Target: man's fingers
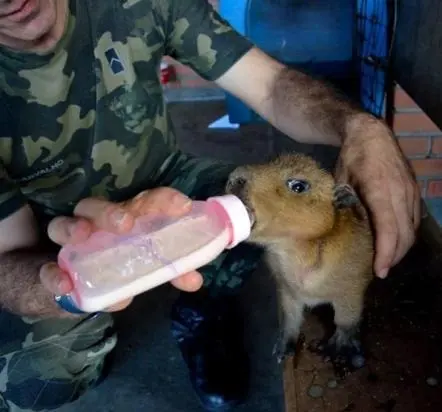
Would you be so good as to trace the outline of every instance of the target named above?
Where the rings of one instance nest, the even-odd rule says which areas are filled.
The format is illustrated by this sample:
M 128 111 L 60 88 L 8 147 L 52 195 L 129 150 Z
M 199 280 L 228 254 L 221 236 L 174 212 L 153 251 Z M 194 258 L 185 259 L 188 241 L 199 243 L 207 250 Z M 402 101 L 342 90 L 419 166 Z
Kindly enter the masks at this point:
M 146 191 L 141 193 L 132 200 L 118 204 L 110 202 L 100 198 L 87 198 L 80 201 L 77 205 L 74 211 L 75 218 L 65 217 L 58 217 L 53 219 L 48 226 L 48 234 L 51 240 L 60 245 L 81 242 L 87 239 L 91 233 L 96 230 L 103 230 L 118 233 L 123 233 L 129 231 L 133 226 L 135 218 L 142 215 L 155 214 L 159 213 L 171 216 L 183 214 L 190 210 L 191 205 L 191 201 L 188 197 L 173 189 L 165 187 Z
M 124 207 L 132 214 L 136 216 L 161 213 L 170 216 L 175 216 L 183 214 L 190 210 L 192 201 L 189 198 L 177 190 L 167 187 L 163 187 L 142 192 L 133 199 L 124 203 Z
M 422 202 L 421 195 L 418 185 L 415 191 L 414 201 L 413 216 L 413 224 L 415 231 L 419 228 L 421 220 L 423 210 L 422 209 Z
M 407 210 L 407 213 L 401 216 L 404 220 L 412 222 L 410 223 L 414 230 L 415 220 L 416 196 L 420 196 L 419 186 L 414 182 L 407 182 L 405 181 L 402 185 L 394 184 L 394 187 L 391 187 L 392 191 L 402 191 L 404 199 L 405 205 L 401 205 Z M 401 202 L 393 198 L 393 206 L 397 205 L 399 207 Z M 398 215 L 398 223 L 402 223 Z M 399 209 L 395 207 L 396 211 Z M 401 225 L 398 226 L 401 227 Z
M 130 298 L 128 299 L 127 299 L 106 309 L 106 312 L 117 312 L 127 308 L 132 302 L 132 300 L 134 299 Z
M 70 292 L 73 288 L 72 282 L 67 274 L 60 269 L 56 263 L 51 262 L 42 266 L 40 270 L 40 280 L 44 287 L 54 295 L 64 295 Z
M 63 245 L 69 243 L 74 243 L 81 242 L 87 239 L 92 231 L 92 227 L 91 223 L 84 219 L 80 219 L 67 217 L 56 217 L 48 224 L 48 235 L 51 240 L 59 245 Z
M 392 264 L 392 266 L 396 265 L 405 255 L 411 247 L 414 242 L 415 234 L 413 223 L 414 193 L 413 186 L 409 185 L 405 187 L 401 185 L 396 185 L 393 183 L 390 188 L 390 191 L 392 195 L 392 205 L 394 214 L 396 218 L 396 224 L 398 235 L 398 241 L 396 247 L 396 252 Z
M 413 222 L 413 203 L 411 203 L 411 208 L 403 201 L 393 199 L 393 208 L 396 218 L 396 225 L 398 233 L 398 238 L 395 255 L 393 260 L 392 265 L 393 266 L 400 262 L 409 250 L 413 244 L 415 240 L 415 230 Z
M 173 189 L 164 187 L 143 192 L 132 200 L 118 204 L 109 202 L 99 198 L 87 198 L 79 202 L 74 211 L 75 217 L 59 217 L 52 220 L 48 227 L 48 234 L 52 241 L 60 245 L 76 243 L 86 240 L 94 230 L 102 230 L 119 233 L 127 232 L 132 228 L 136 217 L 143 215 L 156 214 L 163 214 L 171 216 L 185 213 L 191 209 L 191 200 L 181 193 Z M 41 280 L 45 287 L 55 295 L 63 295 L 70 292 L 73 286 L 69 276 L 61 270 L 54 262 L 43 267 L 40 274 Z M 201 287 L 203 282 L 202 277 L 198 272 L 191 272 L 170 282 L 177 288 L 188 292 L 196 291 Z M 125 308 L 131 303 L 132 299 L 128 299 L 107 309 L 109 311 L 118 311 Z
M 381 278 L 385 278 L 395 258 L 398 241 L 398 231 L 396 218 L 393 209 L 388 191 L 377 191 L 377 195 L 366 199 L 369 205 L 372 213 L 372 218 L 376 235 L 374 270 L 377 276 Z
M 194 292 L 200 289 L 203 283 L 203 279 L 201 274 L 199 272 L 193 271 L 172 280 L 171 283 L 176 288 L 186 292 Z
M 392 231 L 388 232 L 378 229 L 376 236 L 376 252 L 375 256 L 374 269 L 377 276 L 381 278 L 386 278 L 391 267 L 396 254 L 396 247 L 398 239 L 397 233 Z
M 392 265 L 393 266 L 400 262 L 407 253 L 413 244 L 415 240 L 415 231 L 411 220 L 409 216 L 405 216 L 404 218 L 400 219 L 398 215 L 397 219 L 398 235 L 398 240 L 395 255 L 393 260 Z
M 60 269 L 58 265 L 54 262 L 50 262 L 42 266 L 40 270 L 40 280 L 44 287 L 55 296 L 59 296 L 67 294 L 71 292 L 73 288 L 72 282 L 68 275 Z M 110 312 L 114 312 L 122 310 L 129 306 L 133 299 L 132 297 L 110 307 L 106 311 Z
M 135 218 L 142 215 L 155 214 L 163 214 L 171 216 L 182 214 L 190 210 L 191 200 L 180 192 L 171 188 L 164 187 L 147 191 L 141 193 L 132 200 L 118 204 L 109 202 L 105 200 L 97 198 L 87 198 L 79 202 L 74 211 L 74 215 L 90 220 L 94 225 L 98 229 L 119 233 L 123 233 L 129 231 L 133 226 Z
M 130 230 L 134 223 L 134 217 L 129 212 L 119 205 L 99 198 L 87 198 L 80 201 L 77 205 L 74 211 L 74 215 L 90 220 L 97 229 L 119 233 L 123 233 Z

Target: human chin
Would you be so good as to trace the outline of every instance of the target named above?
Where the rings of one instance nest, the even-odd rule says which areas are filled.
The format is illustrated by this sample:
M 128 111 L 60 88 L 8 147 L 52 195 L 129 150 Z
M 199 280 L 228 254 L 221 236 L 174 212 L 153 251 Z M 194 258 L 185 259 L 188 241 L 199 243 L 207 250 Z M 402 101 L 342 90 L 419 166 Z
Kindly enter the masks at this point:
M 30 19 L 24 23 L 21 33 L 19 35 L 22 40 L 31 41 L 37 40 L 43 36 L 51 31 L 54 27 L 56 23 L 56 19 L 57 15 L 55 6 L 52 0 L 40 0 L 40 8 L 36 14 Z
M 12 21 L 12 16 L 8 21 L 8 16 L 3 19 L 5 24 L 0 29 L 0 34 L 19 41 L 32 42 L 37 40 L 52 30 L 56 22 L 56 12 L 54 4 L 52 0 L 41 0 L 35 11 L 22 21 L 18 21 L 16 22 Z

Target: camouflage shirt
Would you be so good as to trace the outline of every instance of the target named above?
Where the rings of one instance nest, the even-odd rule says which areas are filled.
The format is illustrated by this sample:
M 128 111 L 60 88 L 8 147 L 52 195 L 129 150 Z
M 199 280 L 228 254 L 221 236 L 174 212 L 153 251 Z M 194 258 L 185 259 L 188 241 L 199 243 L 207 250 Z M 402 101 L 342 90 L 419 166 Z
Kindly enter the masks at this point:
M 37 210 L 50 215 L 69 214 L 82 197 L 99 195 L 116 200 L 133 195 L 150 184 L 166 166 L 168 160 L 177 148 L 162 94 L 158 73 L 162 56 L 168 55 L 191 67 L 205 79 L 215 80 L 251 48 L 251 43 L 233 30 L 212 8 L 205 0 L 70 0 L 68 21 L 63 37 L 54 50 L 44 55 L 16 52 L 0 47 L 0 219 L 4 218 L 28 202 Z

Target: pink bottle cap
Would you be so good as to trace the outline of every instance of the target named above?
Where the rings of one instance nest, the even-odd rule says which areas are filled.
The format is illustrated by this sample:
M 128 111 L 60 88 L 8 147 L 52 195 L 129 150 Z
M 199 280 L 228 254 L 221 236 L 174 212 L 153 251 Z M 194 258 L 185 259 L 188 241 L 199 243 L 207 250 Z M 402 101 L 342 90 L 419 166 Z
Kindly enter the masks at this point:
M 230 249 L 234 247 L 249 237 L 251 232 L 251 226 L 252 224 L 247 209 L 241 200 L 237 196 L 231 195 L 225 195 L 208 198 L 207 201 L 215 201 L 224 209 L 228 216 L 232 226 L 232 240 L 227 248 Z

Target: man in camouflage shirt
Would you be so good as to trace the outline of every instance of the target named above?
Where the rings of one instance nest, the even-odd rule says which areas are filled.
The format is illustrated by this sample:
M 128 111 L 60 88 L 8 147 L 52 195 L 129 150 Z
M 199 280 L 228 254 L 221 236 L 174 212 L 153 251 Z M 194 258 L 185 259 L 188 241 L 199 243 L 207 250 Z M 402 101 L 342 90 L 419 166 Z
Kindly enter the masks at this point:
M 117 342 L 111 312 L 126 308 L 130 300 L 99 314 L 73 314 L 56 304 L 53 296 L 68 293 L 72 286 L 66 274 L 54 263 L 58 246 L 85 238 L 96 228 L 123 232 L 129 230 L 136 216 L 151 212 L 183 213 L 190 207 L 190 199 L 202 199 L 221 192 L 231 166 L 189 156 L 178 150 L 157 73 L 162 56 L 169 55 L 195 69 L 200 75 L 236 95 L 282 131 L 300 141 L 341 146 L 339 177 L 355 184 L 371 211 L 376 230 L 376 272 L 381 278 L 410 249 L 419 220 L 419 193 L 414 179 L 389 129 L 381 122 L 349 105 L 328 87 L 273 60 L 238 34 L 203 0 L 0 0 L 0 274 L 2 281 L 0 292 L 2 331 L 0 338 L 0 411 L 50 410 L 73 400 L 103 377 L 103 365 Z M 247 381 L 246 357 L 241 346 L 241 330 L 231 297 L 258 262 L 260 250 L 242 244 L 197 272 L 186 274 L 171 283 L 179 289 L 196 293 L 182 293 L 172 312 L 172 331 L 180 347 L 194 387 L 207 409 L 228 408 L 244 398 Z M 203 277 L 207 287 L 200 289 Z

